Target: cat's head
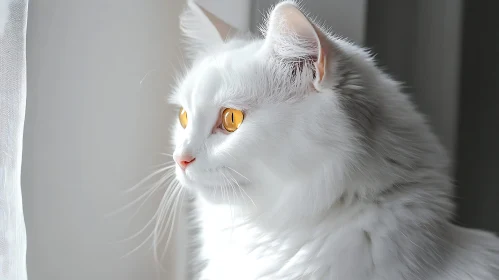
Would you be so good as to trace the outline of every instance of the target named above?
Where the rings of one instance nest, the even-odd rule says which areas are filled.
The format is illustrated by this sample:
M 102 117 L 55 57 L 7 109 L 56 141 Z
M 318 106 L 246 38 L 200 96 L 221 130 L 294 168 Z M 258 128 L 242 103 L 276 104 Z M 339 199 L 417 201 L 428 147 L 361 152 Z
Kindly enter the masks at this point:
M 332 36 L 308 18 L 294 2 L 286 1 L 275 6 L 269 14 L 261 39 L 242 34 L 191 1 L 181 18 L 182 29 L 188 41 L 192 64 L 186 74 L 179 82 L 170 100 L 179 107 L 179 119 L 174 126 L 174 157 L 177 162 L 176 177 L 184 186 L 199 193 L 213 203 L 229 203 L 241 206 L 256 204 L 260 210 L 272 207 L 276 209 L 291 208 L 296 210 L 296 215 L 306 215 L 329 207 L 336 201 L 352 195 L 365 195 L 372 191 L 372 187 L 390 179 L 390 175 L 379 176 L 373 173 L 362 177 L 362 171 L 370 172 L 367 166 L 373 164 L 384 165 L 373 159 L 371 140 L 377 137 L 379 128 L 378 119 L 383 112 L 379 102 L 385 98 L 400 104 L 403 110 L 407 109 L 405 97 L 398 97 L 397 86 L 376 68 L 367 53 L 345 40 Z M 382 90 L 390 96 L 382 97 Z

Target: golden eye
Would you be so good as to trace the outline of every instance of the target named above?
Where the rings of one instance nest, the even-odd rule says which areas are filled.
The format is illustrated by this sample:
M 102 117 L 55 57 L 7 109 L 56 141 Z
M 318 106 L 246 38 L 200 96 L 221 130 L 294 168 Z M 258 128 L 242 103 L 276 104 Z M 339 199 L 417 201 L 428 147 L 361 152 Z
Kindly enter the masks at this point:
M 181 108 L 179 115 L 179 119 L 180 123 L 183 128 L 187 128 L 186 127 L 188 123 L 187 112 L 183 109 L 185 108 Z
M 242 111 L 235 109 L 227 108 L 223 111 L 222 116 L 222 124 L 225 130 L 229 132 L 233 132 L 237 130 L 242 123 L 244 118 L 244 115 Z

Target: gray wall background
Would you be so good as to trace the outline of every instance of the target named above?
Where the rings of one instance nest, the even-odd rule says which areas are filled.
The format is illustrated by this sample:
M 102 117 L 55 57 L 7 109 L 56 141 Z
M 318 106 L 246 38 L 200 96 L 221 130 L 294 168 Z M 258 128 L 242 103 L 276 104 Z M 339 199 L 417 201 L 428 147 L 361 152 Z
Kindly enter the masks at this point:
M 161 196 L 152 197 L 134 220 L 130 219 L 137 207 L 111 217 L 105 216 L 131 201 L 147 189 L 142 189 L 127 196 L 124 192 L 153 170 L 153 166 L 168 160 L 160 153 L 167 152 L 169 140 L 168 126 L 176 113 L 168 108 L 164 99 L 170 89 L 171 74 L 180 61 L 178 15 L 184 1 L 156 0 L 141 1 L 129 0 L 88 0 L 82 1 L 45 0 L 30 1 L 27 36 L 27 103 L 22 178 L 22 184 L 28 242 L 27 263 L 29 280 L 71 280 L 158 279 L 158 270 L 148 243 L 135 253 L 126 258 L 121 258 L 145 240 L 146 234 L 127 242 L 119 242 L 140 230 L 151 219 Z M 160 279 L 179 279 L 175 254 L 171 254 L 163 264 L 169 272 Z
M 372 49 L 377 55 L 377 59 L 381 66 L 398 80 L 404 83 L 405 91 L 410 94 L 413 100 L 422 112 L 426 115 L 435 132 L 449 152 L 450 156 L 454 158 L 456 143 L 456 130 L 458 117 L 461 37 L 461 0 L 422 0 L 414 1 L 380 0 L 369 2 L 367 9 L 366 46 Z
M 499 34 L 496 29 L 499 24 L 499 18 L 496 13 L 499 3 L 495 1 L 476 1 L 466 0 L 463 9 L 463 42 L 461 70 L 461 94 L 459 110 L 460 114 L 459 119 L 456 164 L 456 178 L 458 190 L 456 195 L 459 205 L 457 221 L 463 225 L 485 229 L 492 230 L 499 234 L 499 186 L 497 178 L 499 169 L 499 93 Z

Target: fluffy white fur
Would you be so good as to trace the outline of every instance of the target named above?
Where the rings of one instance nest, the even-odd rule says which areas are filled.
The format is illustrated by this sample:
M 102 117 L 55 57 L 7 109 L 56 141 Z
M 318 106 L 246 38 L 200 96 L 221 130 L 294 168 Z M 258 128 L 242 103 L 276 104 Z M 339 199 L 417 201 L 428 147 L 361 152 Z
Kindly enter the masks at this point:
M 192 63 L 170 100 L 187 111 L 189 121 L 185 130 L 177 123 L 174 127 L 175 155 L 190 154 L 197 159 L 184 171 L 177 167 L 176 177 L 193 196 L 192 241 L 190 278 L 211 280 L 298 279 L 398 280 L 403 279 L 453 280 L 458 279 L 490 280 L 499 279 L 499 240 L 491 233 L 458 227 L 450 223 L 453 212 L 452 183 L 447 174 L 447 157 L 433 133 L 396 82 L 379 70 L 367 52 L 343 39 L 334 36 L 308 19 L 294 2 L 287 1 L 277 4 L 270 13 L 261 38 L 236 32 L 219 20 L 213 25 L 213 15 L 191 2 L 180 20 L 190 48 Z M 222 108 L 236 108 L 245 111 L 244 122 L 237 131 L 228 135 L 216 127 Z

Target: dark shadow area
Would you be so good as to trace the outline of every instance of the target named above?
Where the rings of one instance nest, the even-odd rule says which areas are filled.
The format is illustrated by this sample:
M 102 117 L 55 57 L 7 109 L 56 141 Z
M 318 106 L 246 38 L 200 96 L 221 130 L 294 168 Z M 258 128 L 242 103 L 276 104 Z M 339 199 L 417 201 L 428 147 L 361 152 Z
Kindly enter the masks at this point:
M 466 0 L 463 9 L 463 25 L 461 85 L 459 115 L 457 144 L 456 171 L 458 211 L 457 221 L 466 226 L 492 230 L 499 234 L 499 184 L 498 180 L 499 170 L 499 34 L 498 30 L 499 18 L 496 12 L 499 7 L 498 1 L 476 1 Z

